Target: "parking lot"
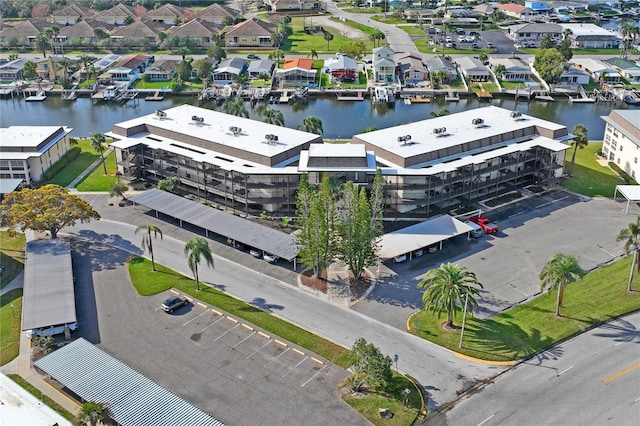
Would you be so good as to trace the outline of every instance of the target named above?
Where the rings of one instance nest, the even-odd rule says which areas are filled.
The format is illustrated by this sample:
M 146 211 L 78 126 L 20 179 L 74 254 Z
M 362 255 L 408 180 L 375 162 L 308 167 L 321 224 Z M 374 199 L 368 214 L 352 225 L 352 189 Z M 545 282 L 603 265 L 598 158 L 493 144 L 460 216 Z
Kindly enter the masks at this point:
M 337 386 L 350 373 L 310 352 L 242 320 L 191 298 L 188 304 L 168 315 L 160 307 L 163 301 L 176 293 L 169 291 L 147 297 L 138 296 L 129 282 L 125 262 L 128 255 L 115 249 L 77 241 L 74 259 L 78 304 L 78 320 L 80 327 L 76 335 L 85 337 L 128 365 L 227 424 L 366 424 L 363 418 L 339 399 Z M 96 259 L 103 256 L 113 259 L 104 266 Z

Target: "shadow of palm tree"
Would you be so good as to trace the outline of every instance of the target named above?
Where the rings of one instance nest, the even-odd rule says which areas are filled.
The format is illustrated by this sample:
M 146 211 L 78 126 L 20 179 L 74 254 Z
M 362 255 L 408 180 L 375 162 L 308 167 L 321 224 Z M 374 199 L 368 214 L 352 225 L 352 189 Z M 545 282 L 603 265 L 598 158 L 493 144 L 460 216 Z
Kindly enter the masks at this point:
M 600 326 L 601 332 L 594 333 L 594 336 L 601 337 L 607 339 L 611 339 L 616 342 L 631 342 L 640 343 L 640 331 L 635 326 L 635 325 L 623 319 L 619 319 Z

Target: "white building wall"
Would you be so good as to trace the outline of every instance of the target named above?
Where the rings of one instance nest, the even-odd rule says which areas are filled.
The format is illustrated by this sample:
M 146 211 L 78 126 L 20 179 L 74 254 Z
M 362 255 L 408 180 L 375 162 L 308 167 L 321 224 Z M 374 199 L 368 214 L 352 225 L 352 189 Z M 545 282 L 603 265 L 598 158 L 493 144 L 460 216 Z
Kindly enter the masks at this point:
M 609 123 L 606 124 L 602 151 L 607 160 L 613 162 L 633 178 L 636 180 L 640 179 L 640 147 L 633 142 L 617 129 Z

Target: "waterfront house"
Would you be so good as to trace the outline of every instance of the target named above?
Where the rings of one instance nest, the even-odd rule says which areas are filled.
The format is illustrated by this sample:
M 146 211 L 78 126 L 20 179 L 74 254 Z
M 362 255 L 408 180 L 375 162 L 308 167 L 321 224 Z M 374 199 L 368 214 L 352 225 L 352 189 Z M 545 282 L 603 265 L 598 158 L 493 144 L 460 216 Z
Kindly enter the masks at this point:
M 542 23 L 532 22 L 528 23 L 515 25 L 508 27 L 508 31 L 507 33 L 510 38 L 517 42 L 537 42 L 545 36 L 549 35 L 555 40 L 559 40 L 562 36 L 563 29 L 559 24 L 549 23 Z
M 218 65 L 218 66 L 212 73 L 212 79 L 214 83 L 221 84 L 227 84 L 234 83 L 238 77 L 246 71 L 248 64 L 245 59 L 237 57 L 223 59 Z
M 429 80 L 429 71 L 420 56 L 409 54 L 396 55 L 396 59 L 399 79 L 404 84 L 410 84 L 412 85 Z
M 512 82 L 525 82 L 530 80 L 532 71 L 526 64 L 519 59 L 511 58 L 489 57 L 489 63 L 494 71 L 497 65 L 502 65 L 505 67 L 505 71 L 499 75 L 495 76 L 501 80 Z
M 148 10 L 146 14 L 146 18 L 153 21 L 171 25 L 176 25 L 177 22 L 183 22 L 184 8 L 173 4 L 167 3 L 155 9 Z
M 114 68 L 108 70 L 106 74 L 108 74 L 111 81 L 133 81 L 141 77 L 147 66 L 149 65 L 150 57 L 145 55 L 128 55 L 115 64 Z
M 515 18 L 519 20 L 532 20 L 538 17 L 538 12 L 528 7 L 522 5 L 511 3 L 504 4 L 499 4 L 496 6 L 498 10 L 502 11 L 505 15 Z
M 143 77 L 148 81 L 171 81 L 175 74 L 175 67 L 182 61 L 178 60 L 168 59 L 159 60 L 148 66 L 143 73 Z
M 373 81 L 377 83 L 395 82 L 396 65 L 394 60 L 395 52 L 388 47 L 384 46 L 382 47 L 374 48 L 372 51 L 372 61 Z
M 612 66 L 619 72 L 621 76 L 631 84 L 640 84 L 640 67 L 637 62 L 630 60 L 622 58 L 616 57 L 611 57 L 613 58 L 604 59 L 603 62 Z
M 49 20 L 59 26 L 65 26 L 74 25 L 78 23 L 89 19 L 93 19 L 97 12 L 92 9 L 72 3 L 58 10 L 51 13 Z
M 116 45 L 122 44 L 127 40 L 134 43 L 137 47 L 154 46 L 157 44 L 157 33 L 147 25 L 145 22 L 136 20 L 132 24 L 115 28 L 111 31 L 110 38 L 113 44 Z
M 435 56 L 437 57 L 430 58 L 425 61 L 426 66 L 429 71 L 429 75 L 433 77 L 434 74 L 442 71 L 445 75 L 443 82 L 450 82 L 458 79 L 458 74 L 457 69 L 449 59 L 439 56 Z
M 569 38 L 571 42 L 571 47 L 590 48 L 614 48 L 620 45 L 622 37 L 618 32 L 611 32 L 597 25 L 589 23 L 575 23 L 571 24 L 561 23 L 560 26 L 565 30 L 570 30 Z
M 558 85 L 563 86 L 567 86 L 584 85 L 589 84 L 591 77 L 590 73 L 580 68 L 573 66 L 569 66 L 560 76 Z
M 337 52 L 334 57 L 328 58 L 324 61 L 323 67 L 326 73 L 330 75 L 332 80 L 336 81 L 349 82 L 356 81 L 358 76 L 356 60 Z
M 473 82 L 486 82 L 492 80 L 492 76 L 489 68 L 482 63 L 479 59 L 470 57 L 460 57 L 455 59 L 455 60 L 458 65 L 458 69 L 465 78 Z
M 121 4 L 117 4 L 109 9 L 101 11 L 95 15 L 94 19 L 98 21 L 120 26 L 125 25 L 125 22 L 128 18 L 135 19 L 135 13 L 133 7 L 128 6 Z
M 601 117 L 606 123 L 602 151 L 608 161 L 613 162 L 617 165 L 634 179 L 640 179 L 640 110 L 636 109 L 629 110 L 612 110 L 608 116 Z
M 594 81 L 601 81 L 610 84 L 615 84 L 620 82 L 620 74 L 616 69 L 616 68 L 600 60 L 589 58 L 576 58 L 571 61 L 575 66 L 582 69 L 590 74 Z
M 201 10 L 194 15 L 194 19 L 199 19 L 221 25 L 223 20 L 227 16 L 235 20 L 240 16 L 240 12 L 234 9 L 214 3 Z
M 231 49 L 238 48 L 255 48 L 271 48 L 273 44 L 272 36 L 277 32 L 277 25 L 255 18 L 252 18 L 235 25 L 228 30 L 225 36 L 226 47 Z
M 0 80 L 7 81 L 15 81 L 23 79 L 23 70 L 24 66 L 29 60 L 24 58 L 20 58 L 5 63 L 0 65 Z
M 169 31 L 169 38 L 178 36 L 185 37 L 189 37 L 198 41 L 200 47 L 206 48 L 215 44 L 212 38 L 213 33 L 214 34 L 220 35 L 222 31 L 223 27 L 222 25 L 200 19 L 194 19 L 179 26 L 172 27 Z
M 12 48 L 23 47 L 34 48 L 36 39 L 41 32 L 54 25 L 51 23 L 43 20 L 31 19 L 27 19 L 12 26 L 6 25 L 0 33 L 0 39 L 9 44 L 7 47 Z
M 313 68 L 313 59 L 293 58 L 285 60 L 282 69 L 276 70 L 276 75 L 282 87 L 283 86 L 307 86 L 317 82 L 317 70 Z
M 31 184 L 41 180 L 45 171 L 58 161 L 70 148 L 69 135 L 73 129 L 60 126 L 11 126 L 7 128 L 0 128 L 0 179 L 21 179 L 24 184 Z
M 256 78 L 262 74 L 266 74 L 271 77 L 276 66 L 275 62 L 271 60 L 267 59 L 260 59 L 258 60 L 252 60 L 249 64 L 247 71 L 251 78 Z
M 63 77 L 69 77 L 65 76 L 63 68 L 58 66 L 58 63 L 64 58 L 61 56 L 50 56 L 50 55 L 45 58 L 36 58 L 31 60 L 36 66 L 36 72 L 39 78 L 50 81 L 55 81 Z

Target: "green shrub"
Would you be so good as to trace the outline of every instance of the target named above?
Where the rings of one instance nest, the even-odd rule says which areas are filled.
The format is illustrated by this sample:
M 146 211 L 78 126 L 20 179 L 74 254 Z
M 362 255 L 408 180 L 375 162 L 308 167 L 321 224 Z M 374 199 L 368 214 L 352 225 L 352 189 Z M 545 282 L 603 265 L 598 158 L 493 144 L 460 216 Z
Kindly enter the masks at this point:
M 82 151 L 80 147 L 73 147 L 61 158 L 43 174 L 42 180 L 46 181 L 50 180 L 66 167 L 70 163 L 80 155 Z
M 613 162 L 609 162 L 609 167 L 610 167 L 624 180 L 626 184 L 631 185 L 638 185 L 638 183 L 629 175 L 624 171 L 616 164 Z

